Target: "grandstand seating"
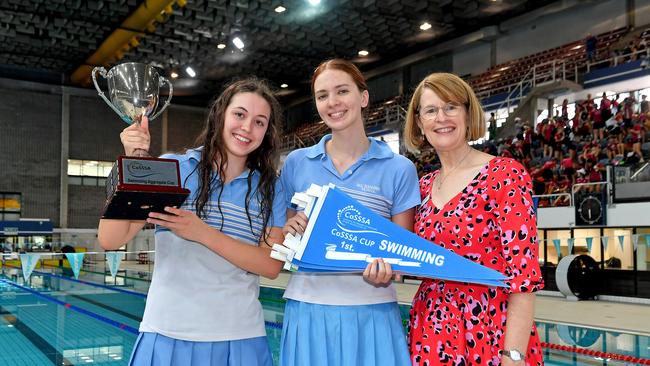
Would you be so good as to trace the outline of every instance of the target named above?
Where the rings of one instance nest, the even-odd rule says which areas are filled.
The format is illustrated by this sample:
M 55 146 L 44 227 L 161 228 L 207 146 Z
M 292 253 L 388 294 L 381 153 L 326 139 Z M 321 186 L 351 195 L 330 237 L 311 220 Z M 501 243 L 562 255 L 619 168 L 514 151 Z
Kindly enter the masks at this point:
M 533 67 L 539 73 L 548 73 L 554 68 L 563 68 L 565 77 L 572 79 L 577 76 L 576 71 L 586 69 L 587 58 L 584 48 L 584 40 L 579 40 L 567 44 L 503 63 L 492 67 L 483 73 L 467 80 L 477 94 L 481 99 L 501 93 L 507 92 L 518 84 Z M 312 145 L 320 139 L 327 131 L 327 127 L 321 122 L 303 124 L 294 131 L 285 134 L 281 144 L 281 150 L 288 150 Z M 404 95 L 376 103 L 368 108 L 366 116 L 366 126 L 374 125 L 385 119 L 388 109 L 392 108 L 397 109 L 396 104 L 406 111 L 409 95 Z M 608 49 L 623 37 L 630 30 L 626 28 L 620 28 L 596 36 L 598 40 L 597 45 L 597 58 L 606 58 Z M 647 36 L 650 37 L 649 30 Z

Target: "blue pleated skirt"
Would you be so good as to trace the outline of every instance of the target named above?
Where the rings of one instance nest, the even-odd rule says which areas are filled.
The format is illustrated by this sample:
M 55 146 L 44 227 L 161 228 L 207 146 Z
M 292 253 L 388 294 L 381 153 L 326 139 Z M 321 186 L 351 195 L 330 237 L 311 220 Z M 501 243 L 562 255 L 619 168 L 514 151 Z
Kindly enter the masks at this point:
M 271 354 L 266 337 L 260 337 L 231 341 L 209 342 L 198 342 L 178 340 L 155 333 L 141 332 L 135 344 L 129 364 L 131 366 L 273 366 Z
M 362 365 L 383 366 L 410 366 L 409 354 L 397 302 L 369 305 L 345 306 L 323 305 L 287 300 L 285 308 L 280 357 L 280 366 L 358 366 Z

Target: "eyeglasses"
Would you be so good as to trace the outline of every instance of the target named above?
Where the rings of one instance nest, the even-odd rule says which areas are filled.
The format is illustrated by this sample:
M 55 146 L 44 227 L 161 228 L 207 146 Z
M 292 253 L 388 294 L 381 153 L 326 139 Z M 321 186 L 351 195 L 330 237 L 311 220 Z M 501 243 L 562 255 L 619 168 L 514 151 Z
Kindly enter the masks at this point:
M 443 114 L 448 117 L 453 117 L 458 116 L 462 108 L 462 104 L 454 102 L 447 102 L 443 107 L 429 106 L 419 110 L 418 114 L 422 120 L 431 121 L 437 118 L 439 110 L 442 110 Z

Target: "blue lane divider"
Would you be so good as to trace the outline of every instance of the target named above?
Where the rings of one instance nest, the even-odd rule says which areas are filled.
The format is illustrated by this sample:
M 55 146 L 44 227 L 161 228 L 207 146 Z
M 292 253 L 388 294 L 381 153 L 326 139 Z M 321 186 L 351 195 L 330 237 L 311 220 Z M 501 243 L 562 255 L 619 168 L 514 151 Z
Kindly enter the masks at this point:
M 18 284 L 12 281 L 0 279 L 0 281 L 27 292 L 46 300 L 57 304 L 66 308 L 90 317 L 115 327 L 133 334 L 135 335 L 139 334 L 138 330 L 130 326 L 113 320 L 103 316 L 57 299 L 53 297 L 27 287 Z
M 265 321 L 265 326 L 272 328 L 278 329 L 282 329 L 282 323 L 280 323 L 269 321 Z
M 34 273 L 48 276 L 58 278 L 69 281 L 85 284 L 91 286 L 107 289 L 113 291 L 125 293 L 131 295 L 138 296 L 144 298 L 148 297 L 146 294 L 114 287 L 109 286 L 87 281 L 81 280 L 59 275 L 38 271 L 35 270 L 31 273 Z M 22 269 L 17 267 L 11 266 L 13 268 Z

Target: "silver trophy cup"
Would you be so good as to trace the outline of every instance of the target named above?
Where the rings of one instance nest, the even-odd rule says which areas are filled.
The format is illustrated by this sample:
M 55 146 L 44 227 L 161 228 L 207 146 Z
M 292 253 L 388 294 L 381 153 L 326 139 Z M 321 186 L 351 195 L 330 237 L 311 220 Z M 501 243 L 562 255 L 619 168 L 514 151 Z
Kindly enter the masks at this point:
M 102 67 L 95 67 L 92 72 L 93 82 L 101 98 L 128 124 L 138 123 L 144 115 L 152 120 L 159 116 L 169 105 L 173 92 L 173 87 L 169 80 L 159 75 L 155 67 L 147 64 L 137 63 L 123 63 L 113 67 L 108 71 Z M 168 84 L 169 92 L 164 105 L 154 115 L 159 99 L 159 88 L 164 84 Z M 107 80 L 110 101 L 99 87 L 96 76 L 97 72 Z
M 181 187 L 178 160 L 149 157 L 148 152 L 140 149 L 135 151 L 133 156 L 119 156 L 105 184 L 107 197 L 102 218 L 113 219 L 146 220 L 150 211 L 163 212 L 165 206 L 181 206 L 190 191 Z M 95 67 L 92 72 L 92 79 L 100 97 L 128 124 L 139 123 L 145 115 L 151 120 L 159 116 L 169 105 L 174 90 L 168 79 L 161 77 L 153 66 L 140 63 L 125 63 L 115 66 L 108 71 L 101 67 Z M 159 99 L 159 87 L 164 84 L 168 85 L 169 93 L 165 104 L 156 112 Z M 97 72 L 107 80 L 110 101 L 99 87 L 96 77 Z

